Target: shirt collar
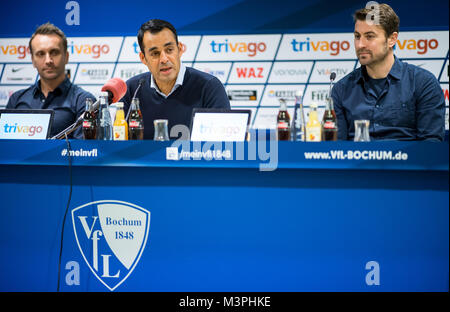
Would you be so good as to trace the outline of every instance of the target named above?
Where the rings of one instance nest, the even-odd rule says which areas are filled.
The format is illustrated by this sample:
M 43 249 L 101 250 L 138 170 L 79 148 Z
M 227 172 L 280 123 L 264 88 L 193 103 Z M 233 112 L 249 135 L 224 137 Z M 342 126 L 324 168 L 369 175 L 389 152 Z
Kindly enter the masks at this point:
M 71 85 L 71 84 L 70 80 L 66 77 L 61 84 L 52 91 L 56 95 L 58 95 L 65 94 L 69 89 Z M 33 95 L 36 96 L 37 92 L 42 93 L 40 83 L 40 79 L 35 83 L 33 91 Z
M 401 76 L 402 68 L 402 63 L 394 54 L 394 63 L 388 75 L 397 80 L 400 80 Z M 364 65 L 360 67 L 360 69 L 357 74 L 356 81 L 359 82 L 361 81 L 366 82 L 369 78 L 366 67 L 365 65 Z
M 155 89 L 157 93 L 158 93 L 165 98 L 166 98 L 172 94 L 178 87 L 182 86 L 183 82 L 184 82 L 184 78 L 186 70 L 186 66 L 182 63 L 184 62 L 180 62 L 180 70 L 177 77 L 176 81 L 171 91 L 170 91 L 168 95 L 166 95 L 160 91 L 154 79 L 153 75 L 152 75 L 150 87 Z

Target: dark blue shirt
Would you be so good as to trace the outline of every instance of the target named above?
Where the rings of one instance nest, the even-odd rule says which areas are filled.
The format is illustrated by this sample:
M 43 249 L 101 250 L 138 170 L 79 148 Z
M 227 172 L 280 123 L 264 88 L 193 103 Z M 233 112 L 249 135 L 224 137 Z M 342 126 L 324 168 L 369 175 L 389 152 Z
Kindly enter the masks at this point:
M 338 140 L 354 140 L 354 120 L 363 119 L 370 120 L 370 136 L 372 140 L 443 140 L 445 135 L 445 100 L 439 83 L 432 73 L 419 67 L 401 61 L 395 56 L 395 61 L 385 81 L 381 79 L 372 79 L 368 76 L 365 66 L 356 69 L 335 84 L 331 92 L 338 123 Z
M 168 119 L 168 125 L 169 137 L 171 128 L 176 125 L 184 125 L 189 128 L 190 127 L 192 112 L 193 108 L 219 108 L 230 109 L 230 104 L 223 85 L 217 78 L 211 75 L 187 66 L 182 85 L 177 88 L 166 98 L 157 92 L 156 89 L 151 87 L 151 73 L 147 72 L 136 76 L 127 81 L 127 92 L 121 100 L 124 104 L 125 112 L 127 112 L 132 99 L 140 80 L 143 80 L 143 84 L 139 90 L 137 96 L 139 98 L 140 106 L 144 121 L 144 139 L 148 139 L 152 140 L 154 135 L 154 129 L 153 120 L 158 119 Z
M 40 81 L 38 81 L 33 85 L 26 89 L 20 90 L 12 94 L 8 101 L 6 108 L 9 109 L 52 109 L 54 112 L 54 118 L 50 132 L 50 136 L 56 135 L 75 122 L 85 109 L 85 102 L 87 98 L 92 98 L 95 102 L 95 97 L 90 93 L 73 84 L 66 78 L 62 83 L 45 97 L 41 90 Z M 81 126 L 69 135 L 69 138 L 81 139 L 83 138 Z

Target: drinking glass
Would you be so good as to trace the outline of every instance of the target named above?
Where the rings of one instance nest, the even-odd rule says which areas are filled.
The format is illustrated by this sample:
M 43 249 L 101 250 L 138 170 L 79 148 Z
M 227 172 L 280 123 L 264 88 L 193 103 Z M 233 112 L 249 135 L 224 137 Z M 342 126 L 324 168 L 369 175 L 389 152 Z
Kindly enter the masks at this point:
M 154 120 L 154 130 L 155 128 L 154 135 L 154 141 L 167 141 L 169 140 L 168 131 L 168 120 L 164 119 L 156 119 L 158 120 Z
M 368 120 L 355 120 L 354 122 L 355 128 L 355 132 L 354 141 L 357 142 L 368 142 L 370 141 L 369 130 L 370 121 Z

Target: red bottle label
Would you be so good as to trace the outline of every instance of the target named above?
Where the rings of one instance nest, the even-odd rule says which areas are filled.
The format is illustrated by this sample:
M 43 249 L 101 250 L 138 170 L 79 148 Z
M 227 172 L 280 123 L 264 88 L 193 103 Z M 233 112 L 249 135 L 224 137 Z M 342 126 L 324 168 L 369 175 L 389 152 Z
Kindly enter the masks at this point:
M 278 122 L 277 128 L 280 129 L 288 129 L 288 123 L 283 121 L 279 121 L 281 122 Z
M 131 122 L 130 120 L 129 127 L 133 128 L 137 128 L 140 127 L 140 122 L 135 120 L 132 120 Z
M 324 124 L 324 129 L 335 129 L 335 123 L 332 121 L 326 121 Z

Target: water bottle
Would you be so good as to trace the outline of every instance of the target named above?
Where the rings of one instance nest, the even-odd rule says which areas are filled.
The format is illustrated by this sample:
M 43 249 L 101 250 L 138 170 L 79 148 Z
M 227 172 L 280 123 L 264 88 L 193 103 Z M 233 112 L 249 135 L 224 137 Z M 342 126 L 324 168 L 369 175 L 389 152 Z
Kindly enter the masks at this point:
M 296 92 L 295 99 L 295 104 L 294 113 L 291 132 L 292 137 L 292 141 L 305 141 L 305 122 L 303 106 L 303 93 L 300 89 Z
M 100 97 L 100 104 L 98 116 L 98 123 L 97 140 L 113 140 L 113 127 L 111 117 L 108 106 L 108 92 L 101 92 Z

